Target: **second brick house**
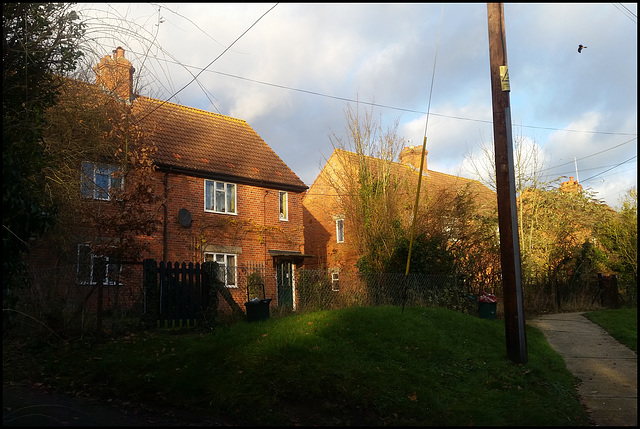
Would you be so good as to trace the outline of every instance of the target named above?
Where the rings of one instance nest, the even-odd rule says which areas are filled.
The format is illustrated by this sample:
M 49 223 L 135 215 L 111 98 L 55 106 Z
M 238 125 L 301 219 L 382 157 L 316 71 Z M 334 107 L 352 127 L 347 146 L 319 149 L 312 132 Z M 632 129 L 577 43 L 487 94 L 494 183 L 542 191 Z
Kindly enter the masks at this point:
M 422 156 L 422 147 L 409 146 L 402 149 L 399 155 L 399 162 L 387 161 L 372 157 L 359 155 L 342 149 L 335 149 L 319 175 L 311 186 L 303 199 L 305 230 L 305 240 L 307 244 L 307 251 L 315 256 L 305 266 L 304 268 L 326 270 L 334 282 L 339 282 L 340 272 L 355 272 L 357 262 L 363 252 L 352 233 L 356 226 L 349 223 L 349 217 L 345 212 L 345 207 L 341 200 L 354 191 L 351 186 L 343 186 L 346 177 L 354 174 L 344 174 L 345 169 L 356 171 L 364 165 L 371 169 L 385 172 L 409 184 L 410 194 L 403 196 L 405 209 L 412 207 L 415 199 L 415 192 Z M 425 154 L 421 192 L 421 201 L 425 201 L 445 191 L 455 194 L 464 190 L 472 195 L 478 210 L 487 213 L 495 212 L 497 205 L 496 194 L 478 181 L 442 173 L 428 169 Z M 408 209 L 402 216 L 410 216 Z

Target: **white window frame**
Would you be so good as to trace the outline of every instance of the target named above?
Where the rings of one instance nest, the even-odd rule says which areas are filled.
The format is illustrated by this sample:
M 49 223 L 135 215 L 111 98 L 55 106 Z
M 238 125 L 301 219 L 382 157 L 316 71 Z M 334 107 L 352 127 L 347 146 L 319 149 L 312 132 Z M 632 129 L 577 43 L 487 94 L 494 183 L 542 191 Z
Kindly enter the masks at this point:
M 93 285 L 98 284 L 94 278 L 94 269 L 96 262 L 100 259 L 104 259 L 105 263 L 105 280 L 104 285 L 116 285 L 116 279 L 122 270 L 122 266 L 118 264 L 109 263 L 109 256 L 102 257 L 92 253 L 89 244 L 82 243 L 78 244 L 77 261 L 77 280 L 79 284 L 86 285 Z M 82 266 L 89 269 L 87 273 L 81 273 Z M 80 258 L 85 258 L 88 257 L 90 261 L 82 260 Z
M 341 219 L 336 219 L 336 235 L 337 243 L 343 243 L 344 241 L 344 219 L 340 218 Z
M 331 273 L 331 290 L 334 291 L 339 292 L 340 289 L 339 284 L 339 273 L 338 271 L 334 271 L 332 272 Z
M 237 281 L 238 278 L 237 273 L 238 257 L 236 254 L 212 252 L 204 252 L 204 262 L 212 261 L 217 263 L 221 272 L 225 286 L 229 288 L 238 288 Z
M 99 200 L 107 201 L 111 199 L 111 195 L 110 191 L 113 189 L 124 189 L 124 179 L 115 173 L 120 171 L 118 166 L 106 164 L 100 164 L 87 161 L 81 162 L 81 193 L 84 197 Z M 108 183 L 103 183 L 105 181 Z
M 226 214 L 237 214 L 237 185 L 233 183 L 212 180 L 204 179 L 204 211 L 208 212 Z M 223 194 L 223 199 L 215 198 Z
M 288 221 L 288 192 L 284 191 L 279 191 L 279 219 L 282 221 Z

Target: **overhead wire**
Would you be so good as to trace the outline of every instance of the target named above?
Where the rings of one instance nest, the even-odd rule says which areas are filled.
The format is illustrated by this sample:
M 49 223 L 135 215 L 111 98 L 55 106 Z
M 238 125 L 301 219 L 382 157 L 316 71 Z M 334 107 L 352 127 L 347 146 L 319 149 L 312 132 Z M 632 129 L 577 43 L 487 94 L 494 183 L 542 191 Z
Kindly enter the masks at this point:
M 371 102 L 366 102 L 358 101 L 359 103 L 370 105 L 370 106 L 414 113 L 425 114 L 425 127 L 422 159 L 426 150 L 426 136 L 428 125 L 429 115 L 461 120 L 473 121 L 491 124 L 492 120 L 484 120 L 439 114 L 430 112 L 431 99 L 432 95 L 436 64 L 435 60 L 434 62 L 428 107 L 426 112 L 418 110 L 397 107 Z M 313 91 L 290 87 L 243 77 L 213 70 L 206 69 L 231 47 L 239 38 L 230 45 L 216 58 L 206 67 L 201 69 L 191 82 L 184 87 L 186 87 L 205 71 L 273 87 L 349 102 L 357 101 L 349 98 L 329 95 Z M 540 129 L 569 132 L 611 135 L 634 135 L 636 134 L 627 133 L 563 129 L 548 127 L 526 125 L 520 124 L 519 126 L 525 128 Z M 636 139 L 636 137 L 621 144 L 597 153 L 581 158 L 581 160 L 611 150 L 628 143 Z M 409 270 L 414 231 L 412 225 L 412 235 L 406 269 L 406 275 Z M 418 186 L 418 193 L 416 198 L 418 198 L 422 172 L 422 164 Z M 628 160 L 601 173 L 602 174 L 623 164 L 629 161 Z M 547 168 L 540 171 L 546 171 L 569 163 Z M 189 67 L 197 68 L 196 67 L 180 64 L 186 69 Z M 170 99 L 183 90 L 184 86 L 181 90 L 176 92 Z M 209 99 L 211 103 L 216 109 L 220 113 L 214 103 Z M 437 62 L 437 45 L 435 58 Z M 274 5 L 265 15 L 276 6 Z M 440 17 L 442 21 L 443 10 Z M 415 206 L 417 209 L 417 201 Z M 200 85 L 203 90 L 205 89 Z
M 615 149 L 631 142 L 638 139 L 636 138 L 638 137 L 631 139 L 610 148 L 597 152 L 596 153 L 579 158 L 577 161 L 579 161 L 598 155 L 611 150 Z M 547 171 L 553 169 L 561 167 L 568 164 L 574 163 L 576 160 L 573 161 L 569 161 L 565 163 L 557 165 L 536 171 L 539 173 Z
M 211 99 L 205 87 L 198 81 L 198 77 L 206 71 L 211 73 L 215 73 L 260 84 L 309 94 L 329 98 L 350 102 L 354 102 L 354 100 L 344 97 L 333 96 L 313 91 L 306 90 L 265 82 L 207 69 L 224 54 L 258 22 L 278 4 L 276 3 L 259 18 L 219 55 L 204 68 L 200 68 L 180 63 L 176 61 L 171 61 L 165 58 L 164 61 L 168 63 L 172 62 L 180 65 L 187 70 L 191 68 L 199 69 L 199 72 L 195 76 L 190 72 L 193 78 L 184 86 L 179 90 L 175 92 L 158 106 L 139 120 L 142 120 L 151 113 L 176 96 L 193 82 L 196 81 L 207 97 L 212 106 L 220 113 L 216 105 Z M 411 109 L 402 108 L 371 102 L 370 103 L 359 101 L 360 103 L 382 108 L 415 113 L 425 114 L 425 137 L 424 148 L 426 151 L 426 135 L 429 117 L 434 116 L 449 118 L 459 120 L 464 120 L 491 124 L 492 120 L 484 120 L 439 114 L 430 111 L 431 97 L 433 86 L 436 65 L 434 61 L 434 67 L 431 85 L 431 90 L 427 112 Z M 542 129 L 569 132 L 614 135 L 637 135 L 629 133 L 620 133 L 597 131 L 576 130 L 537 126 L 525 125 L 520 124 L 518 126 L 526 128 Z M 220 43 L 214 39 L 190 20 L 174 11 L 167 9 L 171 12 L 181 17 L 186 19 L 194 25 L 201 31 L 218 43 Z M 580 159 L 584 159 L 615 148 L 634 140 L 635 138 L 624 143 L 589 156 Z M 546 171 L 566 164 L 559 164 L 561 165 L 547 168 L 541 171 Z M 158 14 L 160 11 L 160 6 L 158 5 Z M 436 60 L 437 58 L 437 46 L 436 48 Z M 157 29 L 154 38 L 157 36 Z M 622 6 L 628 11 L 627 7 Z M 443 12 L 442 10 L 441 17 L 441 21 Z
M 185 68 L 189 67 L 232 78 L 252 82 L 258 84 L 321 97 L 343 101 L 362 104 L 375 107 L 410 113 L 427 114 L 426 111 L 387 105 L 373 102 L 368 102 L 345 97 L 326 94 L 320 92 L 291 87 L 284 85 L 267 82 L 218 71 L 214 70 L 206 70 L 176 62 L 172 62 Z M 556 131 L 595 134 L 614 135 L 631 136 L 637 134 L 629 133 L 598 131 L 568 129 L 538 126 L 517 124 L 517 126 L 525 128 L 540 129 Z M 429 112 L 430 116 L 440 117 L 452 119 L 492 124 L 493 120 L 488 120 L 441 114 L 433 112 Z M 167 59 L 163 61 L 170 62 Z
M 595 175 L 590 177 L 587 179 L 583 180 L 583 182 L 586 182 L 605 173 L 614 169 L 620 166 L 629 162 L 634 159 L 637 158 L 637 155 L 634 156 L 610 168 Z
M 420 110 L 398 107 L 372 102 L 364 102 L 360 100 L 354 100 L 350 98 L 325 94 L 320 92 L 302 89 L 253 79 L 213 70 L 208 70 L 208 67 L 220 57 L 218 57 L 206 67 L 202 68 L 185 64 L 178 61 L 171 61 L 167 59 L 163 59 L 162 61 L 179 65 L 186 70 L 190 68 L 200 71 L 186 86 L 190 84 L 205 71 L 233 78 L 247 81 L 259 84 L 318 96 L 348 102 L 356 102 L 374 107 L 382 108 L 411 113 L 426 114 L 427 112 Z M 631 136 L 637 134 L 629 133 L 565 129 L 550 127 L 527 125 L 519 124 L 518 126 L 525 128 L 538 129 L 567 132 L 612 135 L 627 135 Z M 430 116 L 492 124 L 492 120 L 484 120 L 480 119 L 440 114 L 433 112 L 429 112 Z M 209 38 L 221 45 L 221 43 L 201 28 L 191 19 L 171 9 L 166 6 L 162 6 L 168 11 L 186 20 Z M 623 13 L 636 17 L 633 13 L 621 3 L 617 3 L 624 9 Z M 225 50 L 221 55 L 228 51 L 239 38 L 230 45 Z M 174 93 L 169 99 L 172 98 L 184 89 L 184 88 Z M 151 5 L 161 7 L 158 3 L 151 3 Z M 278 4 L 277 3 L 265 13 L 265 15 Z M 199 86 L 205 91 L 207 90 L 201 85 Z M 217 106 L 208 98 L 212 105 Z M 620 9 L 616 4 L 612 4 L 617 8 Z M 156 58 L 157 62 L 162 60 Z
M 613 6 L 617 8 L 619 10 L 632 21 L 632 22 L 637 23 L 637 15 L 632 12 L 625 6 L 621 3 L 613 3 Z M 624 9 L 619 9 L 622 8 Z
M 142 121 L 152 113 L 177 95 L 185 89 L 192 83 L 209 67 L 221 57 L 236 43 L 258 23 L 265 16 L 278 5 L 278 2 L 264 13 L 229 45 L 204 68 L 194 77 L 186 84 L 180 89 L 149 112 L 138 120 L 138 122 Z

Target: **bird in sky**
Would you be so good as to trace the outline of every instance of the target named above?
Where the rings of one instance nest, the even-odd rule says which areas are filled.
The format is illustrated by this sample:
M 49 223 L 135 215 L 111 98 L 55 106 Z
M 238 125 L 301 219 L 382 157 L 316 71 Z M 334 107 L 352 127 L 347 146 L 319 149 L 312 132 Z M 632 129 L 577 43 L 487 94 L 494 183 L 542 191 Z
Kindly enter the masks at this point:
M 580 53 L 583 51 L 581 50 L 588 47 L 586 46 L 581 45 L 583 44 L 579 44 L 578 49 L 578 53 Z

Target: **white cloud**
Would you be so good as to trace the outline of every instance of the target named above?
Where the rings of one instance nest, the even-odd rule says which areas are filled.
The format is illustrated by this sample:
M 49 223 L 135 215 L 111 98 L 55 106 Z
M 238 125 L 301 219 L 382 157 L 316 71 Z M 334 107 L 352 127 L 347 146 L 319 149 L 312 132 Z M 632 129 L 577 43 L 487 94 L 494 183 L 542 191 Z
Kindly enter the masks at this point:
M 157 4 L 94 4 L 104 23 L 132 22 L 131 31 L 93 30 L 92 37 L 105 33 L 95 54 L 100 57 L 122 43 L 139 73 L 145 74 L 147 95 L 167 98 L 193 79 L 183 66 L 206 67 L 244 32 L 248 31 L 198 78 L 202 88 L 193 82 L 173 100 L 189 106 L 220 112 L 246 120 L 307 185 L 313 182 L 325 157 L 332 153 L 328 133 L 344 129 L 345 98 L 387 106 L 374 108 L 386 124 L 400 118 L 399 133 L 417 145 L 423 144 L 426 111 L 430 108 L 428 130 L 429 168 L 452 174 L 465 174 L 464 155 L 484 141 L 493 142 L 492 115 L 486 5 L 482 4 L 279 4 L 252 26 L 274 4 L 210 3 L 163 4 L 160 13 L 165 21 L 157 27 Z M 615 206 L 618 190 L 637 184 L 636 160 L 604 173 L 604 171 L 637 155 L 637 141 L 621 144 L 637 135 L 637 25 L 612 4 L 544 4 L 518 3 L 505 5 L 506 38 L 512 91 L 510 95 L 515 134 L 520 134 L 542 146 L 549 166 L 566 165 L 550 171 L 557 175 L 576 171 L 572 163 L 577 158 L 580 180 L 594 178 L 585 184 L 608 196 L 606 201 Z M 637 15 L 637 4 L 624 5 Z M 589 47 L 578 55 L 578 42 Z

